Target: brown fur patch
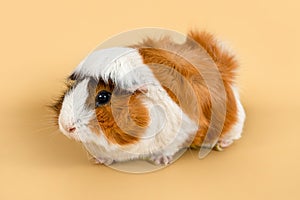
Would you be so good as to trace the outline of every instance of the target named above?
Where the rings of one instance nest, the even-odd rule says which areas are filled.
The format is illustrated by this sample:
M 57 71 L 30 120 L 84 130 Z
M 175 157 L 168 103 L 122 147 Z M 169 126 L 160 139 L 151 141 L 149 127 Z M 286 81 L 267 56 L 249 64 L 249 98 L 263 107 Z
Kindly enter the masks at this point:
M 215 126 L 211 122 L 212 102 L 211 98 L 218 99 L 221 101 L 226 101 L 226 116 L 223 128 L 221 134 L 221 138 L 233 125 L 237 119 L 237 111 L 235 99 L 232 90 L 230 86 L 234 78 L 234 71 L 237 67 L 234 57 L 219 47 L 213 36 L 204 32 L 200 33 L 192 31 L 189 35 L 190 38 L 183 44 L 177 44 L 168 38 L 163 38 L 157 41 L 149 39 L 140 44 L 132 47 L 136 47 L 143 58 L 145 64 L 149 65 L 157 79 L 161 82 L 171 98 L 175 101 L 190 118 L 198 120 L 200 127 L 190 147 L 200 147 L 206 135 L 209 125 Z M 210 92 L 203 78 L 204 75 L 209 80 L 215 80 L 216 75 L 212 68 L 212 64 L 209 56 L 217 66 L 221 75 L 225 89 L 227 98 L 221 100 L 219 87 L 215 86 L 214 90 Z M 201 76 L 190 62 L 191 61 L 200 68 Z M 199 44 L 203 47 L 199 49 Z M 196 41 L 196 45 L 192 40 Z
M 99 126 L 108 140 L 110 142 L 114 144 L 125 145 L 136 143 L 145 131 L 149 123 L 149 114 L 147 108 L 143 104 L 142 100 L 143 94 L 137 91 L 132 94 L 125 93 L 119 92 L 113 93 L 113 87 L 103 83 L 100 83 L 97 88 L 96 94 L 102 90 L 106 90 L 112 92 L 112 97 L 110 103 L 96 108 L 96 114 Z
M 188 35 L 188 37 L 189 37 L 198 43 L 204 48 L 214 61 L 218 67 L 222 75 L 224 82 L 231 84 L 234 79 L 235 75 L 235 71 L 238 67 L 238 64 L 234 56 L 225 49 L 224 49 L 218 44 L 218 40 L 211 34 L 204 32 L 190 31 Z

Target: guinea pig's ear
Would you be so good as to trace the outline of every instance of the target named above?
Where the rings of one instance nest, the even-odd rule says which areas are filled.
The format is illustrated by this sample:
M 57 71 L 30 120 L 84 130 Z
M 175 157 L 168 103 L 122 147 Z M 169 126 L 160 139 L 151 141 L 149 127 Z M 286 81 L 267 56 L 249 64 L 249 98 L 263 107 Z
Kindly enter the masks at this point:
M 133 88 L 132 87 L 129 91 L 133 93 L 137 93 L 135 92 L 139 93 L 143 93 L 144 94 L 148 92 L 148 88 L 146 84 L 145 85 L 141 85 L 137 87 Z
M 148 88 L 147 85 L 143 85 L 139 87 L 135 90 L 139 92 L 140 92 L 144 94 L 148 92 Z

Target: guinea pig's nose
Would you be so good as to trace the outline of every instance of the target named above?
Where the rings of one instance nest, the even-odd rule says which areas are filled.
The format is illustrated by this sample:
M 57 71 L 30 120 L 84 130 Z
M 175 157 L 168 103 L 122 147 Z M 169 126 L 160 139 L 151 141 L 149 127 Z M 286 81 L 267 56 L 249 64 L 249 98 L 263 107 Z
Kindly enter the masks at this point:
M 76 128 L 77 127 L 71 126 L 73 127 L 68 127 L 67 130 L 70 134 L 71 133 L 75 132 Z
M 75 132 L 77 128 L 76 127 L 74 123 L 72 122 L 67 122 L 62 119 L 64 118 L 60 118 L 59 121 L 59 126 L 62 131 L 70 134 Z
M 67 132 L 70 133 L 74 133 L 76 131 L 76 127 L 74 125 L 61 123 L 62 128 Z

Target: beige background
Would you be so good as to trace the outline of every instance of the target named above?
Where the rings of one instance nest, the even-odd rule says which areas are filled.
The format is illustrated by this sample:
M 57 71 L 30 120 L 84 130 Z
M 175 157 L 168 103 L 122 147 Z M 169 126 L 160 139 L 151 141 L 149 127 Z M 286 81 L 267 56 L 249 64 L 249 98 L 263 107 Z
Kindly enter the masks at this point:
M 239 0 L 215 1 L 170 1 L 154 0 L 142 2 L 129 0 L 117 2 L 111 1 L 40 1 L 36 0 L 18 1 L 14 0 L 0 3 L 0 42 L 1 68 L 0 89 L 1 93 L 0 114 L 0 199 L 143 199 L 300 199 L 299 183 L 300 179 L 299 122 L 300 107 L 299 54 L 300 37 L 299 14 L 300 7 L 298 1 L 255 0 L 244 2 Z M 89 163 L 81 146 L 65 138 L 48 123 L 48 116 L 40 105 L 47 103 L 61 91 L 63 78 L 94 48 L 101 42 L 117 33 L 145 26 L 157 26 L 184 32 L 193 27 L 209 30 L 229 42 L 238 55 L 241 63 L 240 75 L 238 81 L 241 88 L 241 96 L 247 112 L 247 119 L 243 138 L 223 153 L 214 152 L 203 160 L 198 160 L 195 152 L 188 152 L 174 164 L 162 170 L 153 173 L 138 175 L 124 173 L 102 166 L 96 166 Z

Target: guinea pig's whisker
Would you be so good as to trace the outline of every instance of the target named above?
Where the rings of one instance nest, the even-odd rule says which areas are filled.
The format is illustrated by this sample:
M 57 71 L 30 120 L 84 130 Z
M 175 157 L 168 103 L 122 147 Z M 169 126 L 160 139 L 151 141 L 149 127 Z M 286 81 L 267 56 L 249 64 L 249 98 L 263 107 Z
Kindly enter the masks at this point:
M 51 130 L 55 129 L 55 131 L 59 129 L 58 128 L 53 126 L 52 127 L 50 126 L 48 127 L 44 127 L 36 130 L 35 129 L 33 133 L 39 133 L 47 131 L 51 131 Z
M 59 134 L 59 130 L 58 129 L 53 131 L 49 133 L 47 134 L 52 137 L 58 135 Z

